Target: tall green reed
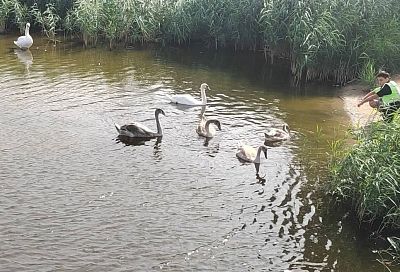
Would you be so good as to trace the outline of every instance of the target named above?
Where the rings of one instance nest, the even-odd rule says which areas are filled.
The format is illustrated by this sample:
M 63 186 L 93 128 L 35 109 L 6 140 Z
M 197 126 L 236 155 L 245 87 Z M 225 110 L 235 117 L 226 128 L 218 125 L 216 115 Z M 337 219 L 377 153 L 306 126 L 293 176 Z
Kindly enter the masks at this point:
M 283 57 L 290 62 L 292 73 L 297 81 L 318 80 L 330 80 L 340 83 L 344 83 L 357 76 L 365 63 L 363 55 L 368 54 L 379 66 L 383 63 L 390 63 L 393 69 L 395 68 L 399 51 L 397 44 L 400 24 L 396 12 L 399 8 L 394 1 L 368 0 L 323 1 L 305 0 L 294 1 L 286 0 L 264 0 L 264 6 L 261 11 L 260 22 L 264 40 L 264 44 L 266 57 L 272 60 L 276 56 Z M 383 16 L 386 20 L 380 20 Z
M 136 42 L 138 41 L 142 43 L 149 42 L 155 42 L 159 39 L 160 21 L 162 16 L 162 12 L 164 1 L 158 0 L 152 0 L 140 1 L 136 0 L 135 9 L 133 10 L 133 14 L 131 14 L 132 21 L 131 22 L 131 30 L 129 34 L 132 36 L 131 41 Z
M 39 9 L 36 3 L 31 7 L 31 12 L 36 22 L 39 23 L 41 27 L 43 32 L 48 38 L 54 42 L 56 42 L 55 38 L 57 29 L 57 27 L 60 21 L 60 17 L 56 14 L 56 11 L 54 5 L 50 3 L 46 5 L 46 9 L 43 12 L 39 10 Z
M 14 20 L 18 27 L 20 31 L 20 33 L 24 33 L 26 23 L 29 21 L 29 10 L 27 5 L 19 2 L 18 0 L 12 0 L 13 2 L 13 6 Z
M 85 47 L 92 45 L 96 45 L 98 40 L 100 29 L 101 13 L 102 5 L 102 1 L 94 0 L 77 0 L 75 3 L 74 8 L 69 18 L 70 21 L 73 20 L 74 24 L 70 26 L 77 30 L 81 34 Z
M 204 31 L 201 31 L 201 22 L 203 18 L 200 12 L 200 2 L 196 0 L 192 0 L 188 1 L 179 0 L 177 1 L 171 1 L 167 3 L 164 7 L 163 18 L 162 16 L 160 21 L 161 33 L 161 39 L 164 44 L 168 43 L 177 44 L 186 44 L 192 41 L 198 33 L 199 36 Z M 199 38 L 197 36 L 197 41 Z
M 12 0 L 0 0 L 0 33 L 4 32 L 6 27 L 6 21 L 8 17 L 12 10 L 13 4 Z
M 112 50 L 114 41 L 120 37 L 122 28 L 124 23 L 122 17 L 120 14 L 119 1 L 103 1 L 102 6 L 100 12 L 100 16 L 101 20 L 100 23 L 104 32 L 106 38 L 109 42 L 109 49 Z
M 259 39 L 259 26 L 257 21 L 262 4 L 262 1 L 240 0 L 229 1 L 227 0 L 191 0 L 187 1 L 180 0 L 176 1 L 172 1 L 165 5 L 163 14 L 164 16 L 161 22 L 161 39 L 165 42 L 183 44 L 191 42 L 202 42 L 206 47 L 217 49 L 227 47 L 232 47 L 236 50 L 254 50 L 257 48 Z
M 374 86 L 376 78 L 376 71 L 375 66 L 376 66 L 374 61 L 367 57 L 366 56 L 366 60 L 364 64 L 361 69 L 360 74 L 359 76 L 362 82 L 366 84 L 371 88 Z

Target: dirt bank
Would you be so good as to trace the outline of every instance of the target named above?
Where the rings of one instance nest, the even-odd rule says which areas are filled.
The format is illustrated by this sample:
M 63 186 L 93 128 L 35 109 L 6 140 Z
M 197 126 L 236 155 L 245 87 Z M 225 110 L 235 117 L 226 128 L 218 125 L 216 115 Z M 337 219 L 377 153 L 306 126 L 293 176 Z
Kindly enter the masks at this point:
M 340 97 L 344 103 L 344 109 L 349 115 L 354 126 L 365 125 L 365 124 L 374 120 L 381 120 L 380 114 L 375 110 L 374 110 L 366 103 L 360 107 L 357 107 L 357 105 L 360 100 L 368 91 L 368 87 L 361 83 L 356 82 L 343 87 L 339 92 Z M 396 81 L 400 85 L 400 75 L 397 75 L 391 78 Z

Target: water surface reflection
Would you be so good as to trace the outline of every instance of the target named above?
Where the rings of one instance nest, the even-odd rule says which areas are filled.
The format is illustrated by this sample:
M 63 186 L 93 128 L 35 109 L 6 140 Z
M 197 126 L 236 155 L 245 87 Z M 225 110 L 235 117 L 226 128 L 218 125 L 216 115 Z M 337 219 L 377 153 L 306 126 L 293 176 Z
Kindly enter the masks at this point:
M 33 63 L 33 56 L 30 50 L 28 50 L 14 49 L 14 53 L 15 53 L 19 61 L 24 64 L 27 72 L 29 72 L 29 69 L 30 67 Z
M 74 270 L 115 271 L 124 270 L 147 271 L 159 270 L 168 271 L 282 271 L 286 269 L 294 271 L 382 271 L 362 239 L 355 237 L 352 228 L 343 227 L 345 219 L 337 218 L 328 213 L 315 188 L 325 176 L 320 167 L 335 129 L 340 132 L 339 124 L 347 125 L 347 117 L 341 109 L 341 101 L 328 90 L 313 89 L 300 92 L 291 89 L 281 79 L 272 82 L 252 76 L 245 70 L 253 64 L 235 65 L 234 57 L 227 62 L 203 54 L 169 53 L 151 50 L 112 51 L 69 47 L 67 43 L 55 48 L 47 48 L 45 43 L 35 38 L 34 65 L 29 66 L 29 74 L 21 73 L 21 60 L 8 50 L 13 38 L 5 36 L 0 41 L 0 84 L 1 88 L 0 113 L 0 189 L 0 206 L 4 213 L 0 216 L 1 266 L 3 271 Z M 256 146 L 264 141 L 264 130 L 268 124 L 277 125 L 287 122 L 294 132 L 292 139 L 269 150 L 268 157 L 260 166 L 260 175 L 256 176 L 254 166 L 240 163 L 235 156 L 238 142 L 245 138 L 249 145 Z M 114 122 L 127 123 L 133 121 L 154 122 L 148 117 L 150 108 L 163 108 L 168 115 L 163 123 L 164 135 L 161 142 L 156 139 L 135 145 L 118 142 Z M 167 96 L 179 93 L 198 95 L 198 86 L 206 81 L 211 88 L 204 114 L 220 121 L 223 127 L 206 146 L 195 131 L 202 108 L 183 108 L 169 103 Z M 317 136 L 315 130 L 317 124 L 324 131 Z

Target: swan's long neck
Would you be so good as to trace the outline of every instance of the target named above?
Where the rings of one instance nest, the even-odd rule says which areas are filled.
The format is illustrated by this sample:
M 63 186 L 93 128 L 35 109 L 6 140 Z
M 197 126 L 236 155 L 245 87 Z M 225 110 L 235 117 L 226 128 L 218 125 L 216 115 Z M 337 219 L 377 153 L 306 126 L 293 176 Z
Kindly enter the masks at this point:
M 156 122 L 157 128 L 157 134 L 161 136 L 163 132 L 162 133 L 162 128 L 159 121 L 159 114 L 158 111 L 155 115 Z
M 25 36 L 29 36 L 29 26 L 26 26 L 25 31 Z
M 206 96 L 205 89 L 202 88 L 201 90 L 201 94 L 202 104 L 205 105 L 207 104 L 207 100 Z
M 200 117 L 200 118 L 204 118 L 204 114 L 206 109 L 206 105 L 203 105 L 201 110 Z
M 257 151 L 257 154 L 254 160 L 254 163 L 260 163 L 260 159 L 262 148 L 261 146 L 260 146 Z
M 214 121 L 212 120 L 207 120 L 205 124 L 205 129 L 207 134 L 211 133 L 210 132 L 209 128 L 210 124 Z

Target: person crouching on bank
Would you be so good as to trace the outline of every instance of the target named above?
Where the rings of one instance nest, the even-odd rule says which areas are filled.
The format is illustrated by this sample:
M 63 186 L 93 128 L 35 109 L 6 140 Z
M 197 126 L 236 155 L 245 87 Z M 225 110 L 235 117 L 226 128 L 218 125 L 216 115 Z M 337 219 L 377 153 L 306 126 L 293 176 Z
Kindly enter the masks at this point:
M 399 85 L 395 82 L 391 80 L 389 72 L 384 71 L 380 71 L 376 76 L 379 87 L 375 88 L 363 97 L 357 106 L 359 107 L 365 103 L 369 102 L 370 107 L 378 109 L 378 111 L 382 113 L 383 120 L 386 122 L 391 122 L 396 112 L 400 107 L 400 89 Z

